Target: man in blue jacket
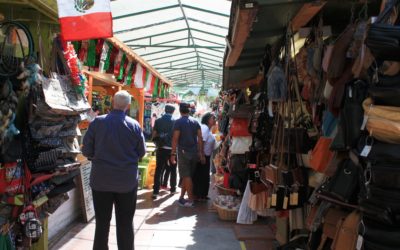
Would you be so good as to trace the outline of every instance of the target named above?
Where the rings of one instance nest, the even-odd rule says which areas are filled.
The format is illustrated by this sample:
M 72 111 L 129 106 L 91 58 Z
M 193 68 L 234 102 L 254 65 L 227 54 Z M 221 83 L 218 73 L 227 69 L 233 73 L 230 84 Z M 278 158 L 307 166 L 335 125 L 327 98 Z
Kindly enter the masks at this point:
M 94 242 L 93 249 L 99 250 L 108 249 L 108 238 L 113 205 L 115 205 L 118 250 L 130 250 L 134 249 L 133 219 L 136 208 L 138 180 L 138 162 L 145 154 L 146 150 L 144 138 L 141 127 L 137 121 L 126 115 L 126 112 L 130 105 L 132 96 L 126 91 L 119 91 L 114 95 L 113 102 L 113 110 L 107 115 L 98 116 L 89 126 L 84 138 L 82 152 L 88 159 L 92 161 L 92 166 L 90 180 L 90 185 L 92 189 L 96 223 L 95 237 Z
M 156 120 L 153 130 L 153 140 L 155 143 L 157 148 L 156 155 L 156 169 L 154 177 L 154 182 L 152 199 L 156 199 L 159 193 L 161 183 L 163 179 L 163 174 L 164 170 L 170 173 L 171 177 L 170 182 L 170 192 L 175 194 L 176 190 L 176 181 L 177 175 L 176 164 L 172 164 L 170 160 L 172 145 L 172 137 L 174 124 L 175 120 L 172 116 L 176 108 L 172 105 L 168 104 L 165 107 L 165 114 L 160 118 Z

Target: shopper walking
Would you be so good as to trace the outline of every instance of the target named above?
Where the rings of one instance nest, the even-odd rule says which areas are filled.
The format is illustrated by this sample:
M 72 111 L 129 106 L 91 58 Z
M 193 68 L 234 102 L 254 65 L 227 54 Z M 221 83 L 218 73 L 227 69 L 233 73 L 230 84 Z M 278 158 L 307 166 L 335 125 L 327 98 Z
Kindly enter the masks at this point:
M 92 161 L 92 166 L 90 180 L 90 185 L 92 189 L 96 223 L 93 250 L 104 250 L 108 249 L 108 238 L 113 206 L 115 207 L 118 250 L 130 250 L 134 249 L 133 219 L 136 208 L 138 180 L 138 162 L 145 154 L 146 148 L 143 134 L 138 122 L 125 114 L 131 102 L 131 97 L 129 93 L 125 91 L 119 91 L 114 95 L 113 104 L 113 110 L 107 115 L 98 116 L 90 125 L 83 140 L 83 145 L 82 152 L 88 159 Z
M 172 117 L 172 115 L 175 111 L 175 107 L 167 104 L 165 107 L 165 114 L 160 118 L 156 120 L 154 125 L 152 137 L 156 145 L 156 169 L 154 177 L 154 182 L 152 199 L 156 199 L 159 194 L 160 186 L 161 184 L 166 185 L 166 182 L 163 177 L 164 172 L 169 172 L 171 176 L 170 181 L 170 192 L 175 194 L 176 190 L 176 180 L 177 176 L 176 169 L 176 164 L 172 164 L 170 161 L 173 129 L 175 121 Z
M 216 123 L 216 116 L 210 112 L 203 115 L 201 122 L 201 127 L 203 143 L 203 151 L 205 158 L 205 163 L 198 162 L 193 178 L 193 193 L 197 200 L 201 201 L 205 201 L 208 199 L 208 195 L 210 182 L 210 161 L 212 153 L 213 152 L 216 140 L 212 133 L 212 129 Z
M 178 201 L 179 205 L 187 207 L 193 207 L 193 188 L 192 177 L 199 159 L 204 165 L 205 159 L 203 152 L 203 142 L 200 124 L 193 118 L 189 116 L 190 110 L 190 105 L 186 103 L 180 103 L 180 112 L 182 117 L 175 122 L 172 144 L 171 162 L 175 164 L 177 155 L 179 174 L 182 179 L 181 195 Z M 188 200 L 184 199 L 186 192 L 188 196 Z

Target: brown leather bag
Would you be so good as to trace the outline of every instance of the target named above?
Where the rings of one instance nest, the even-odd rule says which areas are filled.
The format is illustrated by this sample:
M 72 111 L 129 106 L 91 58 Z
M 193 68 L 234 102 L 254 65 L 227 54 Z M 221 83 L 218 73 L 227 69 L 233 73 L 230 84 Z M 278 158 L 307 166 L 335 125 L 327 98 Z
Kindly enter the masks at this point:
M 338 222 L 342 220 L 347 217 L 348 213 L 339 209 L 335 208 L 330 208 L 324 217 L 323 228 L 323 233 L 321 239 L 320 246 L 319 244 L 318 250 L 322 250 L 328 239 L 334 239 L 337 233 L 338 228 L 337 226 Z
M 332 52 L 330 59 L 327 73 L 329 78 L 337 78 L 341 76 L 345 68 L 346 54 L 347 51 L 352 41 L 356 26 L 355 24 L 349 24 L 344 31 L 339 37 L 335 43 Z
M 358 230 L 361 218 L 361 213 L 356 210 L 355 210 L 344 219 L 340 220 L 337 224 L 337 232 L 334 240 L 331 247 L 332 250 L 354 250 L 356 247 L 358 236 Z

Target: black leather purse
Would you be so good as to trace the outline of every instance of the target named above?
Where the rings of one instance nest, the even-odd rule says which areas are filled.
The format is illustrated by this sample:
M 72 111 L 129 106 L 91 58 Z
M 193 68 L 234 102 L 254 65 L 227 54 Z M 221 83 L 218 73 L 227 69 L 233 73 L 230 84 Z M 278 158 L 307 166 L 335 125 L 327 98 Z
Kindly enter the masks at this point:
M 361 167 L 356 165 L 349 159 L 344 159 L 340 164 L 334 176 L 326 181 L 317 192 L 344 202 L 350 203 L 354 203 L 357 199 L 359 191 L 360 183 L 360 175 L 362 174 Z
M 391 106 L 400 107 L 400 97 L 399 99 L 400 93 L 400 86 L 396 86 L 394 87 L 371 87 L 368 91 L 368 92 L 376 105 Z M 400 44 L 399 47 L 400 49 Z
M 400 26 L 395 26 L 385 23 L 385 22 L 390 16 L 393 10 L 393 7 L 397 6 L 399 2 L 398 0 L 394 0 L 390 2 L 378 17 L 375 23 L 371 24 L 368 31 L 367 37 L 365 41 L 366 44 L 375 58 L 381 60 L 400 61 Z

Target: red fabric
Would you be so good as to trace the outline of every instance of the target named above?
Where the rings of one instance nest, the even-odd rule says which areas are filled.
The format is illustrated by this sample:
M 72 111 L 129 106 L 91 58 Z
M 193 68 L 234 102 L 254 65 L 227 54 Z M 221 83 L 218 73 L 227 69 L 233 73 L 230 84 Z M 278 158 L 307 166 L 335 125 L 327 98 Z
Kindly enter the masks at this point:
M 230 135 L 235 137 L 242 136 L 251 136 L 251 135 L 248 130 L 249 120 L 245 118 L 233 118 L 233 120 L 230 127 Z
M 224 173 L 224 177 L 223 186 L 226 188 L 230 188 L 229 181 L 230 173 Z
M 15 161 L 15 163 L 6 163 L 0 170 L 0 194 L 8 193 L 11 194 L 19 194 L 24 192 L 23 177 L 24 176 L 16 176 L 19 174 L 17 173 L 22 174 L 22 169 L 19 169 L 18 165 Z
M 113 37 L 112 18 L 111 12 L 98 12 L 96 13 L 88 14 L 80 16 L 63 17 L 59 19 L 60 24 L 61 28 L 61 32 L 64 39 L 68 41 L 82 40 Z
M 334 156 L 334 152 L 329 150 L 332 139 L 330 138 L 321 136 L 318 141 L 312 152 L 310 162 L 311 167 L 316 171 L 323 173 L 325 173 L 325 171 L 328 165 L 332 160 Z

